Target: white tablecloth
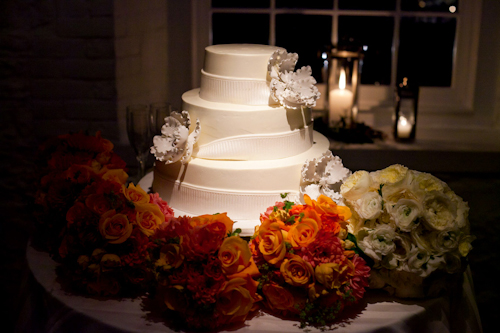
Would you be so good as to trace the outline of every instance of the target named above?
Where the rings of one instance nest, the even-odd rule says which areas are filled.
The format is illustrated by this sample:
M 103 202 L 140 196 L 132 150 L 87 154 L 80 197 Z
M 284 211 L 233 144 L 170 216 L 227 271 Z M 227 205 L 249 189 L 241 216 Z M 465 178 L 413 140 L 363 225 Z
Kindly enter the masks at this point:
M 38 286 L 39 293 L 34 293 L 26 303 L 18 329 L 25 332 L 172 332 L 159 312 L 149 308 L 147 299 L 136 298 L 112 299 L 100 299 L 75 295 L 62 289 L 56 273 L 57 263 L 52 260 L 47 253 L 39 251 L 28 245 L 27 256 L 29 266 Z M 414 301 L 395 299 L 376 291 L 368 291 L 364 300 L 350 310 L 345 312 L 340 321 L 331 327 L 337 333 L 349 332 L 482 332 L 470 278 L 470 272 L 465 274 L 463 293 L 458 302 L 451 304 L 445 297 L 425 300 Z M 260 311 L 241 326 L 226 331 L 251 332 L 304 332 L 295 321 L 280 319 Z

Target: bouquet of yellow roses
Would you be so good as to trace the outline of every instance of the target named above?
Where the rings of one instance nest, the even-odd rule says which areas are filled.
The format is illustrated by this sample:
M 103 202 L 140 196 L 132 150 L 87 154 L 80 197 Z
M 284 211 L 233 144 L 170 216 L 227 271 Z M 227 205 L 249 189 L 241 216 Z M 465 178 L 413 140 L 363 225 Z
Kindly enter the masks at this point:
M 341 187 L 341 194 L 353 213 L 350 226 L 353 233 L 357 238 L 359 246 L 373 262 L 372 273 L 370 279 L 370 288 L 383 288 L 399 297 L 414 297 L 435 296 L 452 284 L 455 273 L 461 273 L 466 267 L 466 258 L 471 248 L 471 242 L 474 238 L 470 234 L 468 218 L 469 206 L 449 188 L 447 184 L 430 174 L 416 171 L 397 164 L 375 172 L 357 171 L 345 180 Z
M 184 216 L 171 219 L 169 224 L 155 235 L 158 247 L 154 253 L 154 263 L 158 286 L 158 296 L 172 324 L 199 329 L 212 329 L 231 324 L 237 325 L 243 323 L 259 298 L 256 292 L 258 283 L 253 278 L 259 274 L 246 241 L 239 237 L 239 229 L 232 233 L 233 221 L 224 213 L 191 217 Z
M 263 297 L 263 304 L 274 313 L 299 318 L 303 327 L 307 325 L 325 325 L 333 321 L 345 307 L 355 303 L 364 296 L 370 270 L 357 251 L 355 240 L 347 231 L 347 221 L 351 215 L 349 208 L 337 205 L 331 198 L 321 195 L 316 202 L 305 195 L 305 204 L 296 204 L 289 201 L 279 202 L 261 215 L 261 224 L 257 227 L 250 244 L 254 259 L 262 275 L 260 279 L 259 292 Z

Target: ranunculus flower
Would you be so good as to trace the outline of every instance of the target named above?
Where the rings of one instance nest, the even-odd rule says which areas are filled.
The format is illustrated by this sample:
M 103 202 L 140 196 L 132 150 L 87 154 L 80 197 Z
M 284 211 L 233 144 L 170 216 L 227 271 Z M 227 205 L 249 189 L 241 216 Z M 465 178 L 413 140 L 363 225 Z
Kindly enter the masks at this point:
M 273 265 L 280 263 L 284 259 L 286 252 L 286 247 L 283 233 L 279 226 L 276 222 L 272 223 L 268 221 L 264 223 L 259 227 L 258 236 L 260 240 L 259 249 L 263 256 L 266 261 Z
M 376 192 L 368 192 L 364 194 L 359 198 L 355 202 L 355 209 L 359 216 L 363 219 L 367 220 L 371 220 L 379 217 L 382 212 L 382 197 Z
M 289 258 L 286 258 L 283 262 L 280 267 L 280 271 L 283 277 L 287 283 L 291 285 L 300 287 L 308 285 L 314 281 L 314 271 L 312 266 L 307 262 L 297 255 L 294 255 Z
M 419 224 L 418 218 L 421 216 L 422 209 L 421 205 L 417 201 L 409 199 L 400 199 L 395 205 L 387 207 L 390 214 L 395 223 L 402 231 L 409 232 L 415 229 Z
M 160 267 L 164 270 L 168 270 L 172 268 L 178 268 L 184 261 L 184 256 L 181 251 L 181 245 L 179 244 L 170 243 L 163 245 L 161 249 L 159 259 L 155 263 L 156 266 Z
M 361 229 L 358 234 L 358 244 L 361 249 L 369 256 L 373 259 L 378 260 L 382 260 L 382 257 L 391 253 L 397 248 L 394 242 L 396 235 L 394 228 L 389 225 L 379 225 L 374 229 L 370 230 L 365 228 Z
M 274 283 L 267 283 L 262 287 L 262 291 L 269 307 L 273 310 L 282 311 L 290 311 L 294 313 L 298 312 L 295 306 L 295 299 L 293 294 L 287 289 Z
M 409 271 L 417 274 L 422 277 L 426 277 L 435 270 L 443 263 L 444 263 L 444 259 L 440 256 L 432 256 L 424 250 L 423 250 L 418 247 L 413 245 L 411 250 L 409 254 L 408 263 L 408 267 Z
M 249 248 L 247 242 L 238 236 L 234 236 L 230 237 L 227 237 L 223 242 L 219 250 L 218 256 L 222 264 L 222 269 L 226 275 L 231 275 L 242 271 L 250 264 L 250 260 L 252 256 Z
M 142 204 L 146 204 L 150 202 L 150 197 L 139 185 L 135 186 L 132 182 L 127 186 L 129 187 L 125 187 L 125 185 L 123 185 L 122 190 L 125 197 L 129 200 L 138 205 Z
M 117 244 L 122 243 L 127 240 L 130 236 L 133 229 L 133 225 L 129 221 L 126 215 L 122 214 L 117 214 L 115 210 L 110 210 L 101 216 L 99 223 L 99 230 L 102 236 L 107 239 L 109 243 L 113 244 Z
M 140 230 L 147 236 L 152 236 L 155 232 L 162 224 L 165 220 L 164 216 L 157 205 L 147 203 L 136 206 L 136 222 Z
M 339 289 L 342 285 L 347 283 L 354 274 L 354 264 L 350 260 L 346 260 L 340 263 L 323 263 L 316 266 L 315 270 L 315 274 L 316 280 L 320 283 L 326 288 L 330 290 L 335 289 Z
M 227 317 L 224 323 L 239 322 L 243 322 L 252 308 L 254 301 L 253 297 L 257 288 L 257 283 L 248 276 L 246 279 L 242 278 L 234 278 L 228 281 L 220 292 L 216 307 L 218 312 Z

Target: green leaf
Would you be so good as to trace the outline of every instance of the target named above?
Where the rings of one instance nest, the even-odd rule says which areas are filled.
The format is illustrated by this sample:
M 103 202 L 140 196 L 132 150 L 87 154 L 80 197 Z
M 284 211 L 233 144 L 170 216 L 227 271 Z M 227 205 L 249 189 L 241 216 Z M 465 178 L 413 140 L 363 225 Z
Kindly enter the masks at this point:
M 284 193 L 280 194 L 281 198 L 284 199 L 288 196 L 288 193 Z

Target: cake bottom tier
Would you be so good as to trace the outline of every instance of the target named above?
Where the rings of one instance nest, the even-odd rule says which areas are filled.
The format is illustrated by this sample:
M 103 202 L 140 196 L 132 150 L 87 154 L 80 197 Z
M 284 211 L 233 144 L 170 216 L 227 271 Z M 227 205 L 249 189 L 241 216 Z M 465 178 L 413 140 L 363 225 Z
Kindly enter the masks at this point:
M 330 148 L 328 139 L 319 133 L 313 132 L 314 145 L 307 151 L 295 156 L 276 160 L 254 161 L 229 161 L 192 158 L 189 163 L 184 165 L 179 162 L 171 164 L 157 163 L 154 169 L 154 177 L 152 185 L 152 190 L 160 195 L 174 210 L 177 215 L 188 215 L 193 216 L 226 212 L 230 218 L 236 222 L 234 227 L 243 229 L 242 235 L 251 235 L 255 226 L 259 223 L 260 214 L 278 201 L 282 201 L 281 194 L 288 193 L 290 200 L 297 197 L 299 193 L 302 167 L 307 160 L 319 157 Z

